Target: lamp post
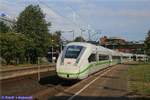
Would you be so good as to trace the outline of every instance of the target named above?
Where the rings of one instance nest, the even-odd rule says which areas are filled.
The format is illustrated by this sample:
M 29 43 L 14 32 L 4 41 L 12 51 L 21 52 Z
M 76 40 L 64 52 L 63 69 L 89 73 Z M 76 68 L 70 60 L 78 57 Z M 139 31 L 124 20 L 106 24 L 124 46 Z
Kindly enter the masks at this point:
M 88 29 L 89 41 L 90 43 L 91 39 L 91 33 L 90 35 L 91 30 Z
M 74 37 L 74 30 L 72 30 L 73 36 L 73 42 L 75 38 Z
M 70 30 L 72 31 L 66 31 L 68 32 L 72 32 L 73 42 L 74 40 L 74 30 Z
M 52 38 L 52 63 L 54 63 L 53 56 L 53 42 L 54 40 Z
M 83 38 L 82 35 L 83 37 L 83 33 L 85 30 L 81 28 L 80 28 L 81 32 L 81 37 L 82 39 Z M 80 38 L 80 42 L 82 42 L 82 41 Z

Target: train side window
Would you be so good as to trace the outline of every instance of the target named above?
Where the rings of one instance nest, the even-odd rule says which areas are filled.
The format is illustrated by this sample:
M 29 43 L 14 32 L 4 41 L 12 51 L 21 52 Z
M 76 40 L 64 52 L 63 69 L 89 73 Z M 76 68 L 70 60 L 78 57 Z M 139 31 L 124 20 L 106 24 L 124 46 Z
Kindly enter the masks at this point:
M 96 54 L 91 54 L 88 59 L 89 62 L 95 62 L 96 60 Z
M 120 56 L 112 56 L 112 59 L 120 59 Z
M 109 58 L 109 56 L 107 55 L 99 55 L 99 61 L 106 60 L 110 59 Z
M 124 56 L 123 59 L 128 59 L 128 57 Z

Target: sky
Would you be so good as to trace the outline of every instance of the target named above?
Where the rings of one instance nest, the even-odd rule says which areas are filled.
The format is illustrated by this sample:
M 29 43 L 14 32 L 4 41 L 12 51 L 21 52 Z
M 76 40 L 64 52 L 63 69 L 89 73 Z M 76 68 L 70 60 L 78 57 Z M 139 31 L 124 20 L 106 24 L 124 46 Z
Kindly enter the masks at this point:
M 89 32 L 91 35 L 91 39 L 95 39 L 96 40 L 100 37 L 104 36 L 113 37 L 120 37 L 129 41 L 135 41 L 144 40 L 147 32 L 150 30 L 150 0 L 0 0 L 0 13 L 4 13 L 9 16 L 13 18 L 17 18 L 20 12 L 24 10 L 26 6 L 30 4 L 34 4 L 35 5 L 39 4 L 42 10 L 46 15 L 46 19 L 47 21 L 52 23 L 52 25 L 49 29 L 51 30 L 49 31 L 54 31 L 59 30 L 64 31 L 63 36 L 64 38 L 68 39 L 72 39 L 72 32 L 68 32 L 74 29 L 75 33 L 75 36 L 79 36 L 81 33 L 81 29 L 86 30 L 82 32 L 84 38 L 88 39 L 88 32 L 87 30 L 91 30 Z M 94 35 L 97 31 L 98 35 Z

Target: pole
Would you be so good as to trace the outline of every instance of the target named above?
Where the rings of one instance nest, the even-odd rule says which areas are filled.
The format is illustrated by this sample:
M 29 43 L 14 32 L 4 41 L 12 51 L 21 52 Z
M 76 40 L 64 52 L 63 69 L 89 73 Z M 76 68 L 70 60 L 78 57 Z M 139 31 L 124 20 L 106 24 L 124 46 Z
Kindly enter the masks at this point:
M 51 52 L 52 56 L 52 64 L 54 62 L 53 59 L 53 42 L 54 40 L 52 38 L 52 54 Z
M 73 33 L 73 42 L 74 40 L 74 30 L 72 31 Z
M 90 41 L 91 41 L 90 36 L 90 30 L 88 28 L 89 40 Z
M 39 56 L 38 58 L 38 81 L 40 81 L 40 69 L 39 60 Z
M 52 46 L 52 64 L 53 62 L 53 44 Z
M 62 50 L 62 40 L 60 43 L 60 53 Z
M 81 38 L 84 38 L 82 37 L 83 33 L 82 32 L 84 31 L 86 31 L 81 28 L 80 30 L 81 30 Z M 83 42 L 81 40 L 80 38 L 80 42 Z
M 82 34 L 83 30 L 81 28 L 81 38 L 83 34 L 83 32 Z
M 147 61 L 147 57 L 145 57 L 144 58 L 144 62 L 146 63 Z M 146 54 L 145 51 L 144 49 L 144 57 L 145 55 Z

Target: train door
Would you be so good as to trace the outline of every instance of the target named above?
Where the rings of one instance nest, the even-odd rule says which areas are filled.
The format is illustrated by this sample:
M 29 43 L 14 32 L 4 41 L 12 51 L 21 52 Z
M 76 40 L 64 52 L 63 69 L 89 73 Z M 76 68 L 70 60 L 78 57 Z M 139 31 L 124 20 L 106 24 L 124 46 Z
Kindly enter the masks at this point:
M 112 64 L 112 55 L 109 55 L 109 66 L 113 65 Z
M 96 57 L 96 53 L 92 53 L 89 57 L 88 59 L 89 65 L 89 74 L 92 74 L 93 73 L 95 69 Z
M 137 61 L 137 56 L 135 54 L 133 57 L 133 61 Z

